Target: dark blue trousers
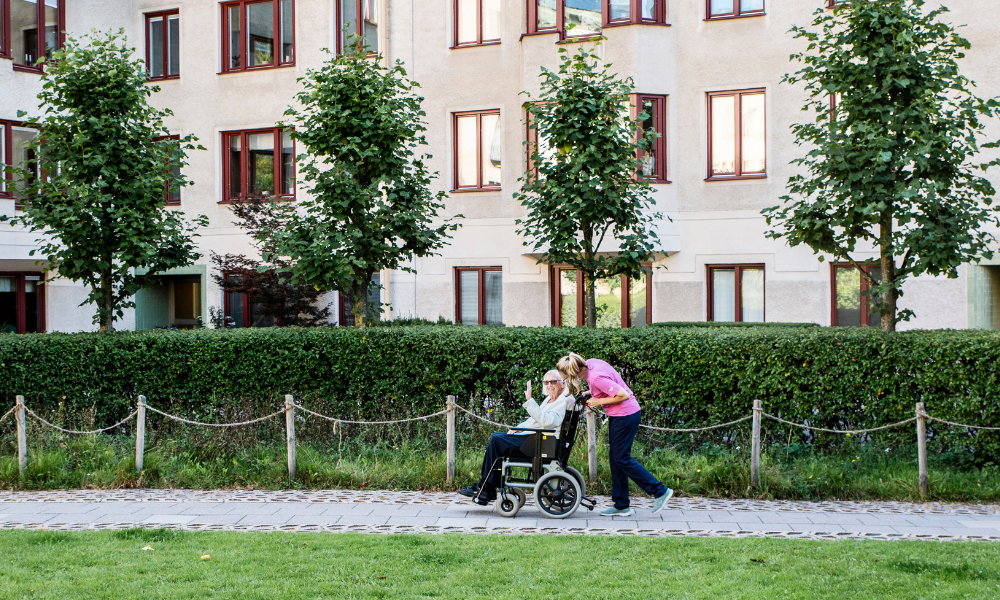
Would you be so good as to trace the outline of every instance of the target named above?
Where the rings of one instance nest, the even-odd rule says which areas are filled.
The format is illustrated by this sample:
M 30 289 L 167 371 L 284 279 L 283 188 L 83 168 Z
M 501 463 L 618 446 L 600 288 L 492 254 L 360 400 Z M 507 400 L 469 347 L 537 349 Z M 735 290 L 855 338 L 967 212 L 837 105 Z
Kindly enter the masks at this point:
M 501 476 L 500 468 L 502 464 L 502 458 L 531 458 L 520 451 L 521 446 L 528 436 L 524 435 L 513 435 L 501 433 L 494 433 L 488 443 L 482 465 L 482 473 L 481 484 L 487 493 L 494 492 L 500 484 Z
M 658 497 L 666 493 L 667 488 L 631 455 L 632 446 L 641 418 L 641 411 L 631 415 L 620 417 L 608 416 L 609 461 L 612 481 L 612 498 L 615 508 L 624 509 L 629 507 L 629 479 L 634 480 L 642 490 L 653 497 Z

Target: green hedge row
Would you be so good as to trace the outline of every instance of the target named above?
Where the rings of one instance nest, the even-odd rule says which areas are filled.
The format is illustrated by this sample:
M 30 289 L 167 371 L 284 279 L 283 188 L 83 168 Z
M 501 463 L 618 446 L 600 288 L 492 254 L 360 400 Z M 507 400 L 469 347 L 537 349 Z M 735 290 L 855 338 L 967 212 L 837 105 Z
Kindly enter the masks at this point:
M 452 393 L 474 409 L 512 422 L 520 416 L 525 380 L 536 381 L 568 350 L 610 361 L 623 375 L 643 405 L 645 424 L 691 428 L 747 416 L 754 399 L 762 399 L 766 411 L 790 420 L 830 428 L 878 426 L 911 417 L 916 401 L 924 401 L 930 413 L 956 422 L 1000 426 L 1000 332 L 960 331 L 922 331 L 888 334 L 868 329 L 792 328 L 654 328 L 598 331 L 573 328 L 471 328 L 434 326 L 374 328 L 362 331 L 345 328 L 213 330 L 94 334 L 0 335 L 0 413 L 13 404 L 15 394 L 23 394 L 32 409 L 71 415 L 96 412 L 98 424 L 110 424 L 127 413 L 140 393 L 156 406 L 200 418 L 226 420 L 236 406 L 251 406 L 255 415 L 275 410 L 287 392 L 325 413 L 346 418 L 389 420 L 441 411 L 445 396 Z M 980 463 L 1000 460 L 1000 434 L 930 425 L 936 451 L 971 451 Z M 888 446 L 914 443 L 912 424 L 874 437 Z M 836 444 L 836 435 L 813 437 L 793 431 L 794 438 L 816 444 Z M 767 424 L 767 434 L 784 442 L 789 434 L 785 427 Z M 714 439 L 725 440 L 728 432 L 716 431 Z

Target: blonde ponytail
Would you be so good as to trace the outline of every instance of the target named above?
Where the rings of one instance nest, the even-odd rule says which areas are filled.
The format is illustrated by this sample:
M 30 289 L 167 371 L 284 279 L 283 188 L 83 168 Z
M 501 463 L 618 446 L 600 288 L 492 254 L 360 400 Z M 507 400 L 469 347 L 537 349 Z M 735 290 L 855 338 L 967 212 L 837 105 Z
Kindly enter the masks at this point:
M 571 352 L 557 362 L 557 369 L 566 381 L 567 385 L 572 385 L 578 395 L 581 390 L 580 379 L 580 375 L 583 370 L 587 368 L 586 360 L 578 354 Z

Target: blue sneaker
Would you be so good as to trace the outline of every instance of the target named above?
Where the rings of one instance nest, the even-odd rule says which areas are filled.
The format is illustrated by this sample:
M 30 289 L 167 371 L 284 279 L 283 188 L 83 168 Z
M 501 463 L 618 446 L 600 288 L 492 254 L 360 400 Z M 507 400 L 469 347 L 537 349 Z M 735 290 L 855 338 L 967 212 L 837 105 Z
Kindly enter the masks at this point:
M 631 516 L 635 513 L 631 507 L 623 509 L 618 509 L 613 506 L 603 510 L 598 513 L 602 516 L 615 517 L 626 517 Z
M 653 507 L 651 513 L 655 514 L 663 510 L 667 501 L 673 496 L 673 490 L 668 487 L 666 493 L 654 499 Z

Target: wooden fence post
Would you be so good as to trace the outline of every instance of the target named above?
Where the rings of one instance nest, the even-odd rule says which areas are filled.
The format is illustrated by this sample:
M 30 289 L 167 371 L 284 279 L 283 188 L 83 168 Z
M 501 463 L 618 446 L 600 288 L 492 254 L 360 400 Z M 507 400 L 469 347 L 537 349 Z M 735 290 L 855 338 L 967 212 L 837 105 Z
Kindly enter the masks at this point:
M 144 395 L 139 395 L 137 405 L 136 438 L 136 449 L 135 467 L 137 474 L 143 470 L 144 458 L 145 425 L 146 413 L 146 399 Z
M 924 403 L 918 402 L 915 407 L 916 415 L 918 455 L 918 484 L 919 492 L 922 497 L 926 497 L 928 493 L 928 476 L 927 461 L 926 438 L 926 421 L 924 417 L 925 408 Z
M 590 481 L 596 481 L 597 477 L 597 449 L 596 451 L 597 441 L 596 418 L 594 411 L 589 407 L 585 408 L 587 429 L 588 476 Z
M 760 433 L 762 406 L 761 400 L 756 399 L 753 404 L 752 425 L 751 471 L 750 475 L 751 481 L 751 487 L 755 489 L 759 488 L 759 478 L 760 444 L 761 440 Z
M 287 449 L 288 472 L 290 481 L 294 481 L 296 474 L 296 448 L 293 399 L 293 395 L 285 395 L 286 427 Z
M 17 394 L 16 399 L 15 414 L 18 450 L 18 460 L 20 477 L 23 479 L 26 473 L 27 465 L 26 423 L 24 396 Z
M 447 464 L 446 479 L 447 483 L 452 484 L 455 478 L 455 420 L 456 416 L 455 405 L 455 396 L 449 395 L 447 398 L 447 421 L 446 442 Z

